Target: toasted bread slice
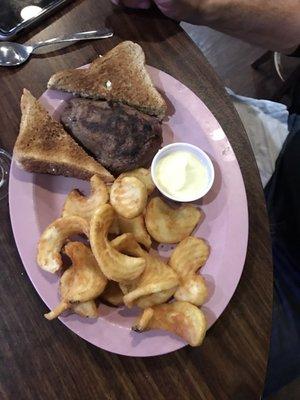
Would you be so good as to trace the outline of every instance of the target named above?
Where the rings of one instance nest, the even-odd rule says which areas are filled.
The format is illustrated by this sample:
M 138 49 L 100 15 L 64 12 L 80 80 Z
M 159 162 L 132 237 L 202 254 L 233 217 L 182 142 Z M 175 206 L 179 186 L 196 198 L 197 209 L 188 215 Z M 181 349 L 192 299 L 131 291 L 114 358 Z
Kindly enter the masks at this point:
M 61 124 L 53 119 L 28 90 L 24 89 L 21 101 L 21 106 L 22 116 L 19 135 L 14 147 L 14 158 L 17 162 L 18 166 L 30 172 L 45 173 L 75 177 L 81 179 L 89 179 L 95 174 L 101 177 L 104 181 L 109 182 L 114 180 L 113 176 L 101 165 L 97 162 L 84 151 L 63 128 Z
M 57 73 L 51 77 L 48 83 L 48 88 L 66 91 L 84 97 L 95 99 L 102 99 L 125 103 L 147 114 L 153 115 L 161 119 L 165 116 L 167 107 L 165 102 L 161 95 L 155 88 L 145 67 L 145 55 L 141 47 L 137 44 L 126 40 L 111 50 L 104 56 L 98 58 L 92 62 L 89 68 L 85 69 L 65 70 Z

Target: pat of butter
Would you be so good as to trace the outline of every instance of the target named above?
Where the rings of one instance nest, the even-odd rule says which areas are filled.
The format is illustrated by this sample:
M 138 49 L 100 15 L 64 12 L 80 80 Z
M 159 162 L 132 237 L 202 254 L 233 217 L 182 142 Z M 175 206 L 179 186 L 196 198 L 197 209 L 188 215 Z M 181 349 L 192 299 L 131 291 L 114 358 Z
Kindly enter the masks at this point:
M 196 156 L 190 152 L 186 151 L 175 151 L 165 156 L 158 161 L 155 172 L 156 178 L 159 184 L 164 191 L 170 195 L 177 198 L 179 200 L 183 200 L 186 198 L 195 197 L 208 185 L 208 176 L 206 168 Z
M 104 85 L 107 90 L 110 90 L 112 87 L 112 82 L 109 80 L 105 82 L 105 85 Z

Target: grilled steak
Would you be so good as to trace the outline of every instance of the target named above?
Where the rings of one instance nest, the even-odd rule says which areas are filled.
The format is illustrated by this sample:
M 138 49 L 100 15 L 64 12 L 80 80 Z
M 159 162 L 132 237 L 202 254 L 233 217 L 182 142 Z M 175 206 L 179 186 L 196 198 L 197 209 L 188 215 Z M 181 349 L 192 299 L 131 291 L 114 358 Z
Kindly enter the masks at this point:
M 140 112 L 124 104 L 78 98 L 74 98 L 69 101 L 68 105 L 63 112 L 61 116 L 61 121 L 67 131 L 99 162 L 113 173 L 118 174 L 125 171 L 144 166 L 149 166 L 155 154 L 161 146 L 162 140 L 162 132 L 161 125 L 158 119 Z

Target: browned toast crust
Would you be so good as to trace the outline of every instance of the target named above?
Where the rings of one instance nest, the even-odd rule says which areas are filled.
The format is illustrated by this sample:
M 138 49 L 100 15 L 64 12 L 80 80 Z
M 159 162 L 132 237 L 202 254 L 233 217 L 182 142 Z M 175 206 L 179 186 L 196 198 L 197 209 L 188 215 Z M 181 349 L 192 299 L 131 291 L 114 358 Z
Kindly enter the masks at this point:
M 145 67 L 145 55 L 141 47 L 137 44 L 130 41 L 125 41 L 120 44 L 107 53 L 104 57 L 100 57 L 93 61 L 88 69 L 77 69 L 61 71 L 53 75 L 48 82 L 48 88 L 66 91 L 84 97 L 95 99 L 102 99 L 125 103 L 145 113 L 156 116 L 161 119 L 165 116 L 167 107 L 165 101 L 154 86 L 148 73 Z
M 84 180 L 90 180 L 94 174 L 87 170 L 83 170 L 73 165 L 73 166 L 67 164 L 51 162 L 50 163 L 42 160 L 38 160 L 27 158 L 21 158 L 17 162 L 18 167 L 32 173 L 39 173 L 55 175 L 59 175 L 69 177 L 73 177 Z

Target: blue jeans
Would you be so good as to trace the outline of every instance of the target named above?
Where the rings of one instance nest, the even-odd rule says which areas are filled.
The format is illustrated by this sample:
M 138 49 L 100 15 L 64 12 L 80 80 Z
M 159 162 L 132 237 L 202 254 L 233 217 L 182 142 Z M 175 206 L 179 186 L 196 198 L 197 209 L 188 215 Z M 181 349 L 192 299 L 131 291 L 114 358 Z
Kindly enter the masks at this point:
M 289 133 L 276 163 L 275 171 L 265 189 L 266 200 L 269 214 L 273 253 L 274 275 L 274 296 L 272 329 L 269 358 L 264 395 L 264 400 L 270 395 L 300 376 L 300 116 L 294 114 L 289 117 Z

